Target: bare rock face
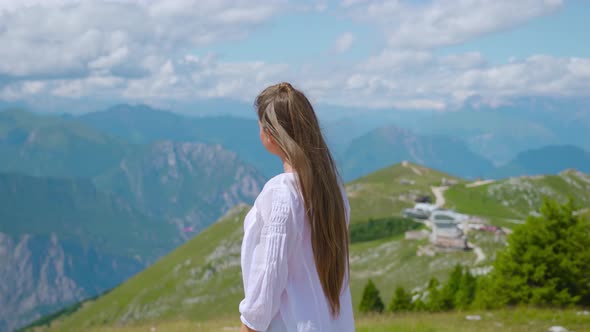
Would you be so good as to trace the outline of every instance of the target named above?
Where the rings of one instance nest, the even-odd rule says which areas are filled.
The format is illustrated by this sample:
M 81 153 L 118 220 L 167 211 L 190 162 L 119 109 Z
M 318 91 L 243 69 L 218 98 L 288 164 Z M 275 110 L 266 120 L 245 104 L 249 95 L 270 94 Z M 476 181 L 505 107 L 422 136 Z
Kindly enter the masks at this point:
M 177 226 L 180 236 L 185 239 L 195 234 L 187 234 L 182 230 L 189 229 L 196 231 L 204 229 L 232 207 L 241 203 L 251 204 L 260 191 L 264 182 L 264 177 L 252 166 L 239 159 L 236 153 L 225 149 L 220 145 L 212 145 L 195 142 L 183 142 L 161 141 L 151 145 L 140 152 L 128 156 L 120 162 L 118 167 L 104 176 L 97 178 L 96 182 L 101 189 L 112 192 L 130 202 L 142 211 L 164 219 Z
M 0 176 L 0 276 L 0 331 L 11 331 L 45 315 L 99 294 L 116 286 L 209 225 L 235 205 L 243 203 L 252 203 L 262 187 L 264 179 L 256 169 L 238 158 L 236 154 L 220 146 L 191 142 L 163 141 L 127 150 L 122 158 L 96 176 L 77 179 L 6 175 Z
M 66 241 L 62 242 L 56 234 L 52 233 L 49 237 L 25 234 L 15 238 L 0 232 L 0 302 L 0 331 L 11 331 L 60 308 L 66 305 L 80 301 L 87 297 L 96 295 L 117 285 L 130 275 L 139 272 L 142 266 L 137 262 L 130 259 L 99 254 L 97 251 Z

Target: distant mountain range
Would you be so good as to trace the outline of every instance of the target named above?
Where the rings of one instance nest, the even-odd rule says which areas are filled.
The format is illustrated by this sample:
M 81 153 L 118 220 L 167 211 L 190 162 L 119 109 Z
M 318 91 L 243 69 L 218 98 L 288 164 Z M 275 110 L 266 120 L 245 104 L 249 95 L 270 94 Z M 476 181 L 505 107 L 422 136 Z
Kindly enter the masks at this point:
M 441 112 L 424 117 L 407 124 L 407 127 L 421 134 L 434 135 L 447 135 L 459 138 L 466 142 L 473 151 L 485 157 L 498 166 L 509 162 L 516 157 L 518 153 L 528 150 L 541 148 L 550 145 L 574 145 L 590 152 L 590 99 L 576 99 L 533 97 L 515 99 L 504 105 L 493 107 L 488 106 L 476 100 L 469 101 L 461 110 L 449 112 Z
M 42 116 L 20 110 L 10 110 L 0 112 L 0 171 L 21 173 L 40 176 L 77 177 L 93 177 L 116 164 L 133 147 L 127 143 L 92 129 L 80 123 L 70 121 L 66 121 L 54 116 Z
M 542 148 L 529 150 L 519 153 L 516 158 L 509 163 L 500 167 L 493 171 L 491 177 L 496 178 L 502 178 L 519 175 L 557 174 L 569 168 L 576 169 L 583 172 L 590 173 L 590 152 L 584 150 L 576 146 L 570 145 L 562 145 L 558 146 L 547 146 Z
M 472 152 L 461 140 L 445 136 L 421 136 L 391 125 L 376 129 L 353 140 L 339 158 L 343 161 L 342 168 L 345 179 L 351 180 L 370 173 L 378 169 L 406 160 L 437 169 L 458 176 L 469 178 L 483 177 L 491 172 L 494 168 L 491 162 Z
M 276 157 L 269 154 L 260 143 L 258 122 L 254 119 L 224 116 L 216 117 L 190 117 L 151 108 L 144 105 L 118 105 L 106 110 L 92 113 L 88 113 L 71 119 L 84 123 L 97 130 L 133 143 L 146 144 L 162 140 L 169 140 L 177 142 L 191 142 L 196 141 L 211 144 L 220 144 L 225 148 L 236 152 L 241 159 L 253 165 L 261 171 L 268 178 L 282 170 L 282 165 Z
M 570 167 L 567 158 L 557 158 L 557 162 L 562 162 L 563 169 L 545 168 L 543 163 L 537 164 L 536 169 L 504 167 L 522 152 L 555 144 L 554 152 L 566 154 L 574 151 L 567 148 L 560 152 L 558 144 L 590 148 L 590 137 L 584 129 L 590 126 L 590 116 L 584 111 L 566 118 L 577 117 L 580 123 L 571 120 L 567 127 L 555 125 L 556 119 L 551 107 L 539 108 L 539 119 L 521 103 L 511 108 L 501 108 L 496 112 L 489 109 L 473 109 L 460 112 L 434 113 L 368 113 L 359 118 L 346 117 L 333 120 L 321 119 L 323 130 L 346 180 L 351 180 L 400 161 L 407 160 L 438 169 L 464 178 L 516 176 L 538 170 L 541 174 L 554 173 Z M 103 132 L 136 143 L 147 143 L 159 140 L 186 141 L 195 141 L 218 144 L 237 153 L 239 158 L 255 166 L 268 178 L 281 171 L 280 161 L 266 151 L 259 142 L 257 124 L 255 119 L 224 116 L 199 118 L 185 116 L 140 105 L 118 105 L 106 110 L 72 118 Z M 581 106 L 575 104 L 570 106 L 574 111 Z M 588 140 L 582 140 L 585 134 Z M 505 159 L 509 162 L 497 162 Z M 562 144 L 571 141 L 575 143 Z
M 74 119 L 52 116 L 42 116 L 22 111 L 0 111 L 0 172 L 12 174 L 0 186 L 6 195 L 0 202 L 0 246 L 4 246 L 1 257 L 10 267 L 20 260 L 24 269 L 8 268 L 3 264 L 1 275 L 7 282 L 0 295 L 11 309 L 4 311 L 0 319 L 0 326 L 16 326 L 36 318 L 42 314 L 114 286 L 199 232 L 236 204 L 253 202 L 264 182 L 264 177 L 251 165 L 241 160 L 236 153 L 217 145 L 192 141 L 178 142 L 161 140 L 140 144 L 101 132 Z M 59 263 L 52 263 L 46 255 L 57 252 L 61 257 Z M 88 272 L 98 270 L 108 272 L 108 278 L 99 273 L 90 278 Z M 59 272 L 49 269 L 46 264 L 53 264 Z M 64 290 L 60 282 L 66 283 L 69 290 Z M 21 195 L 11 198 L 10 193 Z

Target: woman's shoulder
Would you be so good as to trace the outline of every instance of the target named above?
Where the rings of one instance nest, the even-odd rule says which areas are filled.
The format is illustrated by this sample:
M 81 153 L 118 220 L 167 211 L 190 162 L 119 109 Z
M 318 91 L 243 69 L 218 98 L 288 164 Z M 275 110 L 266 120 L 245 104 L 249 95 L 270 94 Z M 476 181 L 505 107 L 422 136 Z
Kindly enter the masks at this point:
M 292 204 L 298 205 L 297 204 L 300 198 L 299 195 L 296 173 L 281 173 L 268 180 L 264 186 L 256 201 L 268 202 L 273 200 L 273 197 L 280 198 L 284 201 L 288 201 Z
M 296 189 L 296 177 L 295 173 L 280 173 L 267 181 L 262 190 L 262 192 L 273 190 L 287 190 L 292 191 L 290 190 Z

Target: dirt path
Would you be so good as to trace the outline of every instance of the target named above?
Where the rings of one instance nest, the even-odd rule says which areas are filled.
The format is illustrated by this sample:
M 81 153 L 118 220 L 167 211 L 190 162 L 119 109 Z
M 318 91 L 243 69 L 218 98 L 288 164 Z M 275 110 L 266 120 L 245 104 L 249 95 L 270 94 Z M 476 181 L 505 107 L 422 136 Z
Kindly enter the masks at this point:
M 436 205 L 439 209 L 440 208 L 444 206 L 446 202 L 444 196 L 444 191 L 445 191 L 449 188 L 447 187 L 431 187 L 431 189 L 435 197 L 435 207 Z
M 472 247 L 474 252 L 476 256 L 476 259 L 475 264 L 485 261 L 486 257 L 486 256 L 482 249 L 472 243 L 468 243 L 469 246 Z

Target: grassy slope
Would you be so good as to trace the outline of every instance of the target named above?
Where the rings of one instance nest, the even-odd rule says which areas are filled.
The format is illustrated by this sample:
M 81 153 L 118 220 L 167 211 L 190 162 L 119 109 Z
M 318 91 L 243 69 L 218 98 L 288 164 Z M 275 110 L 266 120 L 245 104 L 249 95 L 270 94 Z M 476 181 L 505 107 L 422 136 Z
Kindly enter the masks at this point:
M 406 167 L 400 164 L 383 169 L 349 183 L 346 187 L 351 207 L 351 223 L 365 222 L 370 218 L 382 218 L 400 214 L 402 209 L 413 206 L 415 195 L 428 195 L 432 197 L 431 186 L 440 186 L 442 178 L 455 179 L 454 177 L 416 164 L 408 163 Z M 415 181 L 415 184 L 400 184 L 401 179 L 411 180 Z
M 470 188 L 460 185 L 454 187 L 445 192 L 447 206 L 456 208 L 460 212 L 490 217 L 492 221 L 511 219 L 524 220 L 530 212 L 536 211 L 541 204 L 544 197 L 550 197 L 562 202 L 568 201 L 569 196 L 573 198 L 576 205 L 580 207 L 590 206 L 590 175 L 571 170 L 563 172 L 558 175 L 512 178 L 477 187 Z
M 243 295 L 239 262 L 240 243 L 242 236 L 241 224 L 247 208 L 241 207 L 207 229 L 166 257 L 103 297 L 86 305 L 56 328 L 61 331 L 75 330 L 81 326 L 96 325 L 113 325 L 119 322 L 175 320 L 203 320 L 237 313 L 237 305 Z M 408 241 L 394 237 L 356 244 L 351 247 L 351 271 L 354 306 L 358 307 L 363 286 L 368 278 L 373 278 L 382 290 L 386 303 L 391 298 L 393 288 L 389 285 L 420 286 L 434 275 L 443 279 L 456 262 L 473 262 L 475 255 L 461 252 L 433 257 L 417 257 L 415 253 L 421 242 Z M 354 222 L 364 222 L 370 217 L 375 218 L 399 214 L 401 208 L 412 205 L 409 200 L 398 200 L 401 195 L 409 190 L 416 194 L 429 194 L 431 185 L 439 185 L 442 177 L 448 176 L 410 163 L 407 167 L 396 165 L 351 183 L 347 188 L 356 190 L 364 196 L 350 197 Z M 399 185 L 400 178 L 415 180 L 415 185 Z M 371 210 L 371 204 L 386 205 L 383 209 Z M 416 169 L 421 174 L 416 174 L 412 168 Z
M 158 324 L 163 321 L 202 321 L 227 317 L 237 313 L 237 306 L 243 295 L 239 259 L 240 243 L 242 235 L 241 222 L 248 208 L 244 207 L 231 212 L 227 217 L 216 223 L 177 250 L 103 297 L 93 302 L 86 303 L 83 308 L 54 327 L 55 331 L 73 331 L 91 326 L 116 326 L 122 323 Z M 416 257 L 415 252 L 420 243 L 396 238 L 354 244 L 351 249 L 351 271 L 354 308 L 358 307 L 363 286 L 368 278 L 372 278 L 381 290 L 384 301 L 389 302 L 394 288 L 388 286 L 399 285 L 412 287 L 420 286 L 433 275 L 444 280 L 450 269 L 458 262 L 472 262 L 475 257 L 472 253 L 459 252 L 433 257 Z
M 235 210 L 165 258 L 95 302 L 91 302 L 56 326 L 54 330 L 65 331 L 79 330 L 83 326 L 115 326 L 139 324 L 143 327 L 163 324 L 171 331 L 189 329 L 213 331 L 236 324 L 237 306 L 243 295 L 239 262 L 240 243 L 242 235 L 241 223 L 247 209 L 243 207 Z M 354 307 L 358 307 L 361 293 L 367 279 L 372 278 L 380 290 L 384 302 L 388 304 L 396 286 L 421 287 L 434 275 L 443 281 L 456 263 L 475 265 L 475 255 L 470 252 L 456 252 L 437 255 L 433 257 L 415 255 L 417 250 L 425 241 L 409 241 L 396 237 L 354 244 L 351 248 L 351 281 Z M 351 201 L 353 222 L 362 222 L 368 219 L 398 214 L 400 209 L 411 204 L 407 201 L 395 199 L 408 190 L 428 194 L 430 185 L 438 185 L 445 174 L 412 165 L 422 173 L 416 175 L 411 168 L 398 165 L 378 172 L 347 185 Z M 418 324 L 423 331 L 432 331 L 439 326 L 437 322 L 420 324 L 419 314 L 411 318 L 387 317 L 374 320 L 361 319 L 357 325 L 360 331 L 379 330 L 385 331 L 394 328 L 411 330 Z M 494 242 L 494 235 L 478 233 L 470 240 L 481 247 L 488 257 L 477 266 L 488 266 L 494 258 L 494 252 L 504 244 Z M 452 324 L 461 314 L 440 315 L 440 324 Z M 518 327 L 505 314 L 501 324 L 515 325 L 514 331 L 526 330 L 524 323 Z M 399 178 L 415 179 L 416 185 L 399 185 Z M 467 331 L 470 324 L 459 328 Z M 96 330 L 111 331 L 110 327 Z M 121 331 L 135 331 L 132 327 Z M 479 322 L 472 326 L 485 326 Z
M 92 302 L 86 303 L 83 308 L 58 325 L 54 330 L 63 331 L 75 331 L 83 327 L 98 325 L 112 325 L 122 321 L 149 321 L 153 319 L 163 320 L 176 319 L 203 320 L 209 319 L 237 311 L 237 306 L 243 295 L 239 257 L 242 234 L 242 222 L 248 207 L 242 206 L 232 210 L 223 218 L 182 246 L 141 273 L 131 278 L 108 294 Z

